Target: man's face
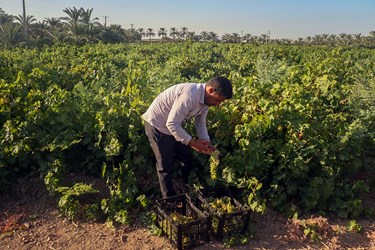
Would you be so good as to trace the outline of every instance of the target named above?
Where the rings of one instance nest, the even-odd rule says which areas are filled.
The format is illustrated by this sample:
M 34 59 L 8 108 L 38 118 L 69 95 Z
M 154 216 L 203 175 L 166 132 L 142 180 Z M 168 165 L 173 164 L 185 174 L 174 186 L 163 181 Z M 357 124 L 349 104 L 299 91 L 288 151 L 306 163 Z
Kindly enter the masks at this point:
M 205 104 L 208 106 L 217 106 L 221 104 L 221 103 L 225 101 L 225 98 L 222 96 L 218 95 L 214 88 L 210 88 L 208 89 L 207 89 L 205 97 Z

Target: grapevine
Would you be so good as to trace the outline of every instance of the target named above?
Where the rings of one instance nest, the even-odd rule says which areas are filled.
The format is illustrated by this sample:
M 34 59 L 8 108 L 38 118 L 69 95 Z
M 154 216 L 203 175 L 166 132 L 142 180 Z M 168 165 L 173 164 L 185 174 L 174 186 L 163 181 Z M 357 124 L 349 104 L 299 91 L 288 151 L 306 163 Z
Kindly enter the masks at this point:
M 367 212 L 358 195 L 369 187 L 367 178 L 364 183 L 352 179 L 353 175 L 373 166 L 374 138 L 374 116 L 373 107 L 375 50 L 350 47 L 344 48 L 309 46 L 273 46 L 261 47 L 242 44 L 170 43 L 140 44 L 93 44 L 75 47 L 60 45 L 35 50 L 24 47 L 0 50 L 0 121 L 3 125 L 0 134 L 0 192 L 5 192 L 7 187 L 19 177 L 34 172 L 46 177 L 46 185 L 52 185 L 47 179 L 56 180 L 52 183 L 55 190 L 71 172 L 100 176 L 100 171 L 110 193 L 100 208 L 110 220 L 125 221 L 130 218 L 126 212 L 137 206 L 136 195 L 155 192 L 158 183 L 149 180 L 156 176 L 152 162 L 154 159 L 140 118 L 157 94 L 170 85 L 184 81 L 203 82 L 220 72 L 229 77 L 235 87 L 234 97 L 209 114 L 207 128 L 213 141 L 220 144 L 220 152 L 226 156 L 221 160 L 216 150 L 209 158 L 210 176 L 202 176 L 202 183 L 211 183 L 218 179 L 232 184 L 247 183 L 252 176 L 265 182 L 252 189 L 253 194 L 247 198 L 254 207 L 260 205 L 258 194 L 269 200 L 272 207 L 287 214 L 303 211 L 331 212 L 342 217 L 356 217 Z M 193 159 L 207 168 L 207 156 L 198 155 Z M 49 173 L 62 173 L 57 177 L 50 178 Z

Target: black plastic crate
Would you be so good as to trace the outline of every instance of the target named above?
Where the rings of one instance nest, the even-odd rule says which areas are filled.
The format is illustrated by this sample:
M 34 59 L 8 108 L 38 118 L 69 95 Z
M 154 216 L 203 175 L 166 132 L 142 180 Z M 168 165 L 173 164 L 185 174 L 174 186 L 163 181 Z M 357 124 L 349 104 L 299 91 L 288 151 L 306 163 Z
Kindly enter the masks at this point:
M 185 194 L 155 201 L 156 203 L 156 224 L 162 231 L 165 236 L 170 240 L 173 245 L 179 249 L 186 249 L 195 247 L 210 241 L 209 231 L 211 222 L 208 214 L 199 210 L 191 201 L 190 197 Z M 176 221 L 176 217 L 185 218 L 179 216 L 187 216 L 191 219 L 187 222 Z
M 208 211 L 211 216 L 211 229 L 213 233 L 217 239 L 221 239 L 232 234 L 240 233 L 244 233 L 247 229 L 249 224 L 251 212 L 250 208 L 246 205 L 241 204 L 238 200 L 235 199 L 228 188 L 221 186 L 216 186 L 218 187 L 205 188 L 198 191 L 195 198 L 194 203 L 198 208 L 204 211 Z M 218 199 L 224 199 L 227 198 L 234 210 L 233 212 L 218 212 L 209 202 Z

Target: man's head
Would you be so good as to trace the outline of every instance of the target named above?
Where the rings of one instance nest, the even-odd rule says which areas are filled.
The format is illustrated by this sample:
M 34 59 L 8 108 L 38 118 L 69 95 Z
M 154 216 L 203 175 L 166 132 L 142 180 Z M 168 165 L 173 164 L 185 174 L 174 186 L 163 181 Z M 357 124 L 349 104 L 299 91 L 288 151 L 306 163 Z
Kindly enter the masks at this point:
M 210 79 L 206 84 L 205 91 L 205 101 L 206 105 L 211 106 L 217 106 L 223 102 L 224 100 L 232 98 L 233 94 L 232 85 L 230 81 L 225 77 L 221 76 Z

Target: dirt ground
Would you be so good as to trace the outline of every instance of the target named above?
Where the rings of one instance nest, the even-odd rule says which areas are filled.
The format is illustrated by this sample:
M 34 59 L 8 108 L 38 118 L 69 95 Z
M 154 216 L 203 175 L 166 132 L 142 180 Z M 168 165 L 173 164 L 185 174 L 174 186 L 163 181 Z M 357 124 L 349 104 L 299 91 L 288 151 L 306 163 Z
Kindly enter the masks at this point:
M 68 220 L 58 214 L 55 201 L 50 197 L 39 179 L 31 179 L 15 184 L 12 190 L 7 194 L 0 195 L 0 249 L 75 249 L 102 249 L 122 249 L 126 250 L 175 249 L 166 238 L 152 235 L 148 229 L 141 226 L 122 226 L 112 229 L 101 223 L 92 223 Z M 252 220 L 257 229 L 255 237 L 246 245 L 230 248 L 234 249 L 358 249 L 375 249 L 375 222 L 368 220 L 356 220 L 357 224 L 364 228 L 361 232 L 349 231 L 347 220 L 330 219 L 322 217 L 314 217 L 304 220 L 291 220 L 283 217 L 269 208 L 264 215 L 253 215 Z M 214 240 L 196 248 L 197 250 L 222 249 L 226 248 L 221 242 Z M 320 239 L 319 242 L 315 242 L 304 234 L 304 229 L 303 225 L 314 225 L 315 231 Z M 368 199 L 371 206 L 375 207 L 375 195 Z

